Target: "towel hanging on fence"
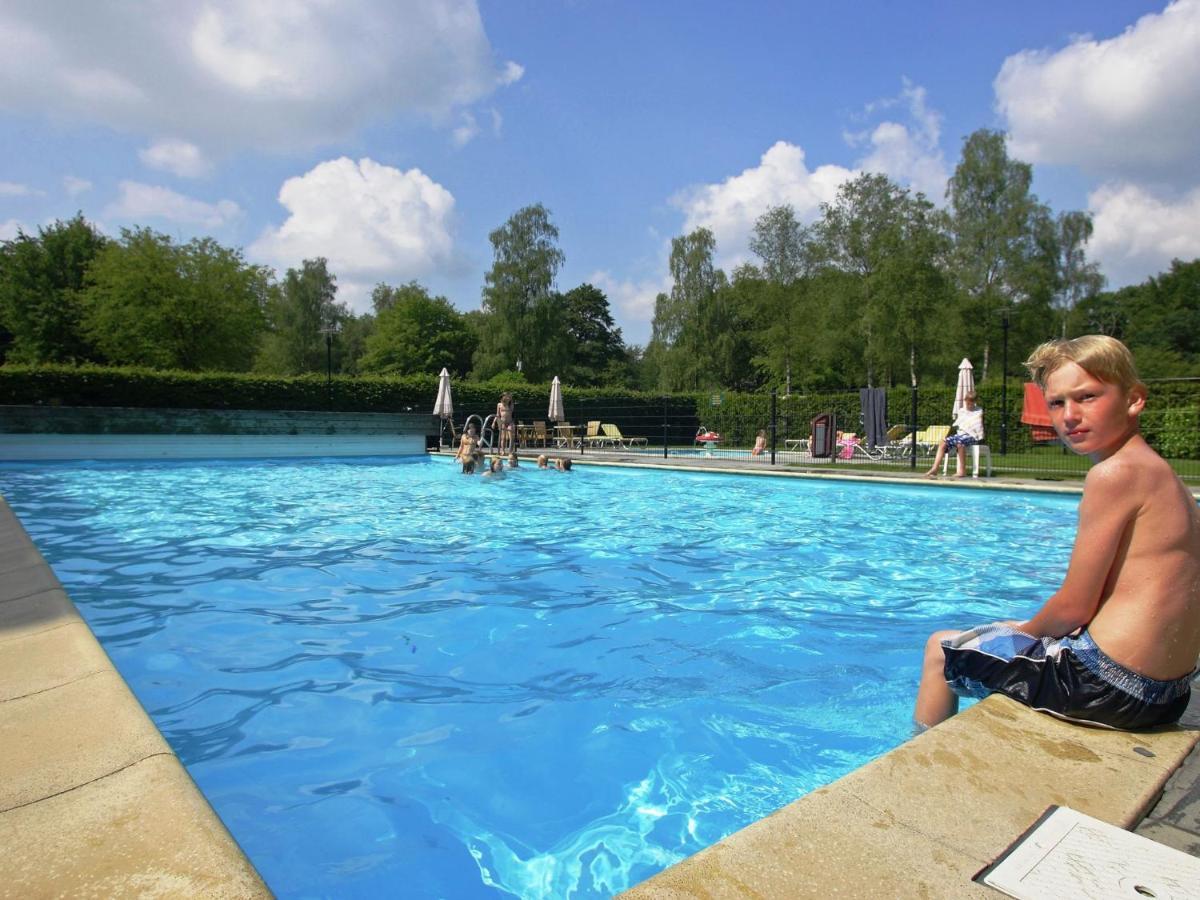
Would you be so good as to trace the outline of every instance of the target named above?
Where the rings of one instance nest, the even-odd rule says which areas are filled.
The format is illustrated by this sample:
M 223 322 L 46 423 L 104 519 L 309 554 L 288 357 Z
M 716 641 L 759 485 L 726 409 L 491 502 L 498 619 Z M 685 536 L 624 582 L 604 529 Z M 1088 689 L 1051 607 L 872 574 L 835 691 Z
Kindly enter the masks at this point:
M 867 446 L 873 450 L 876 446 L 887 442 L 887 398 L 886 391 L 881 388 L 864 388 L 859 390 L 862 410 L 862 420 Z

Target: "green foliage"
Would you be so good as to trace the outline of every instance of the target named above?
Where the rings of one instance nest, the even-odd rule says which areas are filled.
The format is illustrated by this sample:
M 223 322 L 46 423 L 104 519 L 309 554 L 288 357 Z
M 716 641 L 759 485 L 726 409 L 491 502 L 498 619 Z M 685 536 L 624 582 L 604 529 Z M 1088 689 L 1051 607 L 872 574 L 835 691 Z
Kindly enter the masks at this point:
M 303 261 L 300 269 L 288 269 L 280 291 L 274 291 L 267 307 L 269 331 L 262 343 L 253 367 L 259 372 L 290 375 L 327 370 L 333 350 L 342 351 L 342 342 L 327 338 L 322 329 L 340 329 L 350 314 L 345 305 L 336 301 L 336 278 L 328 269 L 324 257 Z
M 625 362 L 625 349 L 620 332 L 611 316 L 608 299 L 604 293 L 593 285 L 585 283 L 562 295 L 563 323 L 573 349 L 570 361 L 565 370 L 559 373 L 563 380 L 582 385 L 594 385 L 606 383 Z
M 13 337 L 5 358 L 10 362 L 29 364 L 94 360 L 98 356 L 84 332 L 82 293 L 88 266 L 108 241 L 78 214 L 69 221 L 57 221 L 51 226 L 39 230 L 36 238 L 19 231 L 16 238 L 0 245 L 0 330 L 7 330 Z
M 1158 414 L 1149 413 L 1143 414 L 1143 433 L 1153 444 L 1160 454 L 1170 459 L 1200 459 L 1200 406 L 1181 406 L 1167 409 Z
M 168 236 L 145 229 L 123 230 L 120 241 L 109 243 L 98 253 L 88 268 L 88 286 L 84 294 L 84 330 L 106 359 L 116 364 L 168 369 L 237 371 L 250 369 L 264 325 L 263 311 L 268 293 L 269 277 L 265 269 L 245 263 L 240 250 L 226 249 L 210 239 L 195 239 L 184 245 L 175 245 Z
M 518 360 L 530 378 L 537 380 L 550 378 L 566 364 L 568 351 L 561 304 L 553 289 L 564 255 L 557 245 L 558 231 L 544 206 L 537 204 L 518 210 L 502 227 L 489 234 L 494 254 L 493 265 L 486 275 L 483 291 L 483 309 L 488 314 L 474 361 L 475 376 L 486 378 L 505 369 L 515 368 Z
M 386 298 L 376 289 L 376 308 L 380 309 L 374 330 L 366 342 L 366 352 L 359 365 L 364 373 L 405 375 L 438 372 L 445 366 L 455 376 L 466 375 L 475 345 L 474 335 L 462 317 L 444 297 L 431 297 L 426 289 L 415 282 L 391 290 Z
M 656 300 L 652 338 L 647 350 L 647 360 L 657 376 L 657 388 L 668 391 L 697 390 L 725 386 L 741 386 L 750 371 L 751 348 L 745 323 L 748 307 L 736 291 L 730 291 L 725 274 L 714 265 L 715 239 L 709 230 L 700 228 L 687 235 L 673 239 L 670 266 L 673 282 L 670 294 L 660 294 Z

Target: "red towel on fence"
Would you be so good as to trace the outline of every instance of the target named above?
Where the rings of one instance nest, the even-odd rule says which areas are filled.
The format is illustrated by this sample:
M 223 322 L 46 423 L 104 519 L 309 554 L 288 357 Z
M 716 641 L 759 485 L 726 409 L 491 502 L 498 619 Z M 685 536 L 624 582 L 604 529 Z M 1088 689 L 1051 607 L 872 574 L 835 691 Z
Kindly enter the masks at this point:
M 1031 426 L 1031 439 L 1036 442 L 1041 441 L 1051 441 L 1056 439 L 1057 435 L 1052 426 L 1050 417 L 1042 389 L 1035 383 L 1025 383 L 1023 407 L 1020 422 Z

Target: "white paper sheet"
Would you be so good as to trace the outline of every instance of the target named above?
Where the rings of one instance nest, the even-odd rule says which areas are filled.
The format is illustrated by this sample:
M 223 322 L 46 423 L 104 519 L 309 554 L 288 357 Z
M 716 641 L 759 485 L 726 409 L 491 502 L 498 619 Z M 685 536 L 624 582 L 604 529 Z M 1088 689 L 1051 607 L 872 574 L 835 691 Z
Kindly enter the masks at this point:
M 1148 900 L 1200 900 L 1200 859 L 1065 807 L 1052 807 L 1052 811 L 1009 850 L 1009 854 L 981 875 L 980 881 L 1021 900 Z

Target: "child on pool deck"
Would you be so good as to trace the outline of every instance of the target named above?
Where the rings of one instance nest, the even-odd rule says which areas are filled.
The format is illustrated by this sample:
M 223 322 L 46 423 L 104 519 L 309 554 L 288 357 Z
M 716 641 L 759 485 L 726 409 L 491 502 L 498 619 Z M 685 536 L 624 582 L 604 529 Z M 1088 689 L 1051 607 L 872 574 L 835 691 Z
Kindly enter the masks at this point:
M 1094 463 L 1085 480 L 1074 547 L 1064 583 L 1029 621 L 993 623 L 967 631 L 937 631 L 927 641 L 914 718 L 919 729 L 933 726 L 956 713 L 959 695 L 980 696 L 999 691 L 1029 706 L 1067 720 L 1122 729 L 1148 728 L 1177 722 L 1187 705 L 1200 651 L 1200 514 L 1195 500 L 1170 467 L 1139 435 L 1139 418 L 1146 400 L 1146 388 L 1138 379 L 1131 354 L 1122 343 L 1104 335 L 1043 343 L 1025 364 L 1043 389 L 1054 427 L 1065 444 Z

